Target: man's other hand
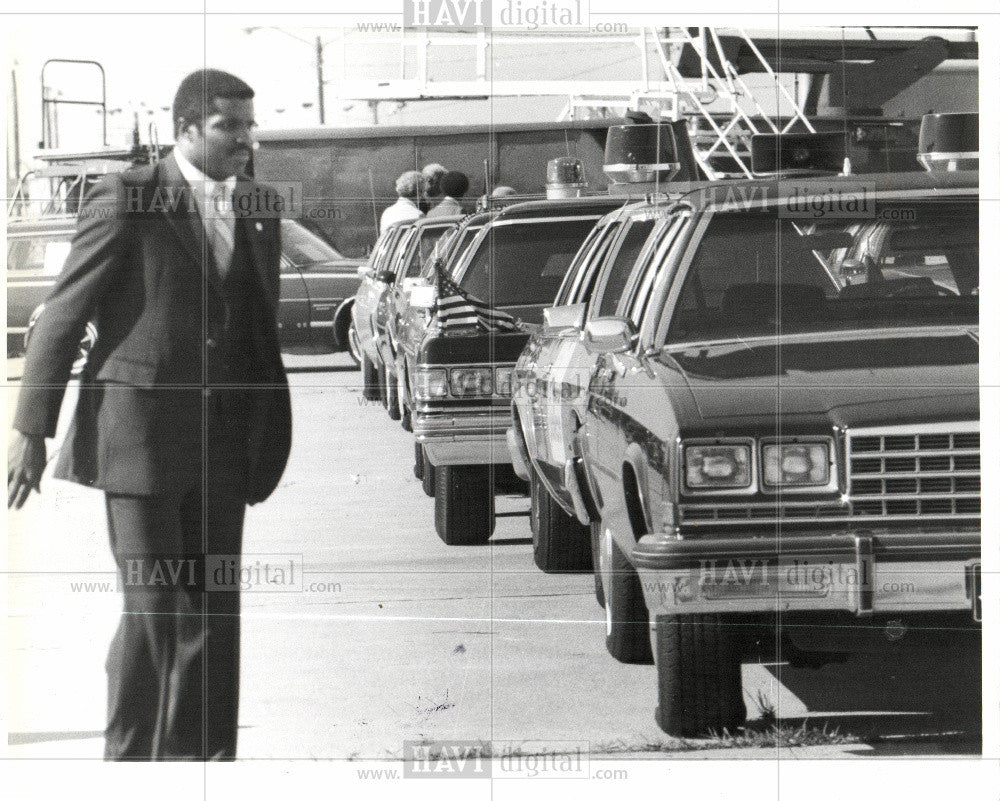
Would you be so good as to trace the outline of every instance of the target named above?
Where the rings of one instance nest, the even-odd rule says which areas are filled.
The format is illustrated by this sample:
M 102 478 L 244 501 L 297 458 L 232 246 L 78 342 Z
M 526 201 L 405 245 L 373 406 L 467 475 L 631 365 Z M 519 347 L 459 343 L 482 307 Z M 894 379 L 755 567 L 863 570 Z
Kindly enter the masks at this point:
M 31 490 L 40 491 L 40 480 L 46 464 L 46 450 L 44 437 L 30 436 L 17 431 L 12 432 L 8 456 L 8 508 L 20 509 L 28 498 Z

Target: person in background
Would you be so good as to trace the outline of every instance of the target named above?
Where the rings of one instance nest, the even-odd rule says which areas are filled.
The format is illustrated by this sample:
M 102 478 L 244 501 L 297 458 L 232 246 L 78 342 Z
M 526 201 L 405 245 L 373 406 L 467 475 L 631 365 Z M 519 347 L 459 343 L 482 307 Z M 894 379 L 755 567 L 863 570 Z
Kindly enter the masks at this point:
M 465 173 L 449 171 L 441 177 L 440 184 L 441 191 L 444 196 L 439 203 L 426 213 L 428 217 L 449 216 L 461 215 L 464 211 L 459 199 L 464 197 L 469 187 L 469 181 Z
M 380 220 L 380 231 L 384 231 L 390 225 L 401 222 L 408 222 L 422 217 L 424 213 L 418 206 L 418 201 L 425 193 L 426 179 L 420 171 L 408 171 L 399 176 L 396 181 L 395 186 L 398 197 L 397 201 L 383 211 Z
M 433 163 L 424 166 L 421 172 L 426 180 L 425 195 L 421 197 L 418 207 L 425 213 L 437 202 L 441 195 L 440 179 L 448 172 L 444 166 L 438 163 Z
M 480 211 L 489 208 L 491 200 L 503 199 L 513 197 L 518 194 L 517 190 L 512 187 L 505 185 L 500 185 L 495 187 L 489 196 L 483 195 L 478 199 L 476 207 L 477 211 Z

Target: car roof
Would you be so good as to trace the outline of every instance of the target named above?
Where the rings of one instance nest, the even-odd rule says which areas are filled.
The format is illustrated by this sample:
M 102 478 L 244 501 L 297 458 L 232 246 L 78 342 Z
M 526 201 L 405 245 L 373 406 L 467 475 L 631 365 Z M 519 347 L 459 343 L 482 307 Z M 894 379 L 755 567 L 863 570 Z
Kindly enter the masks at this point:
M 443 216 L 429 217 L 425 216 L 411 222 L 415 228 L 420 228 L 428 226 L 442 225 L 446 226 L 456 224 L 463 219 L 463 215 L 453 215 Z
M 537 200 L 517 203 L 506 207 L 497 213 L 496 222 L 519 219 L 535 219 L 549 217 L 598 215 L 602 216 L 628 203 L 628 200 L 607 195 L 574 198 Z
M 979 175 L 974 171 L 939 172 L 935 171 L 905 172 L 824 176 L 776 177 L 693 182 L 675 185 L 672 190 L 624 208 L 618 216 L 623 217 L 652 213 L 665 213 L 678 201 L 703 209 L 717 211 L 742 211 L 754 208 L 768 208 L 806 196 L 823 197 L 840 190 L 852 193 L 866 192 L 883 199 L 899 196 L 923 195 L 930 200 L 948 197 L 971 197 L 978 193 Z

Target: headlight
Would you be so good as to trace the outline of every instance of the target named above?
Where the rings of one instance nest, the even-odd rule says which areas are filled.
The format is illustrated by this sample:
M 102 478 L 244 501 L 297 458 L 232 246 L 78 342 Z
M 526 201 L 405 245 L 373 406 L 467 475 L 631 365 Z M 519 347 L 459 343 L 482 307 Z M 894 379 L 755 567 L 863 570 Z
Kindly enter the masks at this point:
M 510 397 L 511 393 L 511 385 L 513 368 L 507 367 L 498 367 L 495 372 L 495 390 L 498 395 Z
M 752 479 L 751 449 L 749 444 L 724 444 L 722 445 L 689 445 L 684 447 L 684 470 L 686 486 L 691 489 L 732 489 L 749 487 Z
M 448 393 L 448 378 L 446 369 L 432 368 L 418 369 L 415 374 L 414 391 L 417 400 L 426 401 L 446 397 Z
M 492 395 L 492 369 L 488 367 L 472 367 L 468 368 L 452 368 L 450 384 L 451 393 L 455 398 L 487 396 Z
M 830 449 L 828 443 L 779 443 L 762 445 L 764 487 L 771 488 L 806 486 L 825 486 L 829 484 L 831 476 L 830 463 Z

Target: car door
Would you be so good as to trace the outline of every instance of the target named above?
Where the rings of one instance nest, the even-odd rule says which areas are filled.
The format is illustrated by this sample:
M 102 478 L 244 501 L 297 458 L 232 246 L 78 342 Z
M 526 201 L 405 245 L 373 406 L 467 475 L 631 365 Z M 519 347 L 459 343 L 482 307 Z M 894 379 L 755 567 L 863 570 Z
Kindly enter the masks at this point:
M 623 465 L 630 462 L 639 465 L 655 462 L 662 448 L 651 431 L 663 428 L 655 421 L 656 415 L 666 414 L 664 390 L 657 366 L 643 351 L 652 338 L 655 299 L 665 291 L 690 227 L 688 211 L 682 211 L 658 228 L 643 256 L 644 266 L 635 273 L 616 304 L 599 304 L 594 318 L 613 315 L 629 319 L 640 335 L 634 348 L 622 353 L 603 354 L 596 357 L 588 391 L 586 420 L 583 441 L 587 470 L 602 517 L 616 535 L 622 534 L 624 547 L 630 545 L 628 538 L 633 529 L 624 493 Z M 637 487 L 645 486 L 646 476 L 642 467 L 634 469 Z

